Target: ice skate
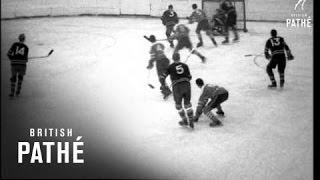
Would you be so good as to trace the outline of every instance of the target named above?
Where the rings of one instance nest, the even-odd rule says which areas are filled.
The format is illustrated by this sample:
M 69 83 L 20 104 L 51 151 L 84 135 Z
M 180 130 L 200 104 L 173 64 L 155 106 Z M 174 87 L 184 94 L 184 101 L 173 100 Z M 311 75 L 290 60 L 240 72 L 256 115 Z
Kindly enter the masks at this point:
M 190 118 L 189 121 L 189 126 L 192 128 L 194 128 L 194 125 L 193 118 Z
M 269 85 L 268 84 L 268 88 L 272 89 L 277 87 L 277 84 L 275 83 L 273 83 Z
M 216 111 L 216 114 L 220 116 L 224 116 L 224 112 L 221 110 L 222 111 L 218 111 L 220 110 Z
M 179 121 L 179 125 L 183 126 L 187 126 L 188 125 L 188 121 L 186 120 L 181 120 L 183 121 Z
M 222 41 L 222 44 L 228 44 L 229 42 L 229 40 L 226 40 Z
M 223 126 L 222 125 L 222 124 L 220 120 L 217 120 L 212 122 L 208 125 L 211 127 Z
M 239 38 L 237 37 L 233 39 L 233 41 L 234 43 L 239 42 Z
M 283 88 L 284 86 L 284 81 L 280 81 L 280 88 Z
M 203 42 L 199 42 L 196 47 L 198 48 L 202 46 L 203 46 Z

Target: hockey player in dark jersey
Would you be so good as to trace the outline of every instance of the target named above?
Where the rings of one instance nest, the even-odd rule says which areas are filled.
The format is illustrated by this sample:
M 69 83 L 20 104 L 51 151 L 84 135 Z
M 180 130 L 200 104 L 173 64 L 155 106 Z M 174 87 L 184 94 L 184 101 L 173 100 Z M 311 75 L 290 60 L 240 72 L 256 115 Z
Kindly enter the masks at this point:
M 163 14 L 161 18 L 162 22 L 162 24 L 166 26 L 166 35 L 170 44 L 170 47 L 174 47 L 173 40 L 169 38 L 173 32 L 174 28 L 175 25 L 179 22 L 177 13 L 173 10 L 173 6 L 171 5 L 169 5 L 168 8 Z
M 12 45 L 7 54 L 11 62 L 11 79 L 10 77 L 11 85 L 11 92 L 8 96 L 13 97 L 14 95 L 19 96 L 21 89 L 24 75 L 26 74 L 26 68 L 28 60 L 28 54 L 29 50 L 27 46 L 27 45 L 24 44 L 25 40 L 25 36 L 24 34 L 20 34 L 18 38 L 20 42 L 16 42 Z M 17 90 L 16 87 L 16 81 L 17 83 Z
M 270 60 L 266 68 L 266 71 L 271 81 L 271 85 L 268 85 L 269 88 L 273 88 L 277 87 L 277 85 L 272 68 L 273 70 L 277 65 L 280 78 L 280 85 L 281 89 L 284 85 L 285 81 L 285 75 L 286 59 L 286 55 L 287 53 L 288 60 L 293 60 L 294 58 L 288 46 L 282 37 L 278 36 L 277 37 L 277 32 L 274 28 L 271 31 L 271 38 L 268 39 L 265 46 L 265 55 L 266 59 L 270 59 Z M 271 52 L 271 56 L 270 54 L 269 52 Z
M 172 39 L 177 39 L 178 41 L 177 45 L 174 50 L 174 54 L 179 52 L 180 50 L 184 48 L 188 48 L 189 49 L 191 53 L 196 55 L 201 59 L 204 64 L 206 60 L 206 58 L 195 49 L 193 49 L 192 43 L 191 43 L 189 35 L 190 29 L 186 26 L 182 24 L 178 24 L 176 28 L 174 34 L 169 38 Z
M 165 56 L 164 51 L 165 46 L 161 43 L 156 43 L 156 37 L 153 35 L 151 35 L 149 39 L 154 44 L 151 46 L 150 53 L 151 57 L 148 64 L 147 69 L 151 70 L 153 68 L 154 64 L 155 61 L 156 63 L 156 67 L 159 80 L 159 81 L 161 85 L 160 89 L 164 99 L 165 99 L 172 93 L 165 81 L 165 77 L 164 75 L 170 63 L 169 59 Z
M 183 120 L 178 123 L 182 126 L 184 126 L 188 125 L 188 119 L 189 121 L 189 125 L 192 129 L 194 127 L 193 120 L 193 111 L 191 101 L 190 103 L 191 97 L 191 88 L 190 81 L 192 77 L 190 73 L 189 67 L 185 64 L 180 62 L 180 57 L 179 53 L 175 53 L 174 55 L 173 53 L 173 61 L 174 61 L 168 68 L 166 74 L 165 72 L 165 77 L 169 75 L 171 79 L 172 83 L 173 93 L 175 104 L 176 109 L 177 109 L 179 114 L 182 119 Z M 182 105 L 182 104 L 182 100 L 184 104 L 184 109 Z M 186 115 L 187 112 L 187 117 Z
M 213 32 L 209 24 L 209 22 L 205 13 L 205 12 L 200 9 L 198 9 L 197 4 L 193 4 L 192 7 L 193 11 L 192 14 L 188 18 L 190 23 L 197 22 L 198 22 L 196 30 L 196 33 L 198 37 L 199 41 L 197 45 L 197 47 L 203 46 L 203 40 L 201 34 L 201 32 L 202 30 L 206 32 L 206 33 L 210 38 L 212 42 L 216 47 L 217 45 L 217 44 L 214 38 Z
M 197 122 L 199 118 L 202 113 L 208 117 L 208 118 L 213 121 L 210 123 L 211 128 L 212 127 L 221 125 L 221 121 L 217 118 L 215 116 L 211 111 L 212 109 L 217 108 L 217 112 L 216 113 L 223 116 L 224 114 L 223 109 L 222 111 L 221 103 L 222 103 L 227 100 L 229 95 L 227 90 L 224 88 L 216 85 L 210 84 L 204 84 L 204 82 L 201 78 L 197 78 L 196 81 L 197 86 L 202 89 L 202 93 L 200 96 L 198 103 L 194 120 L 194 122 Z
M 239 36 L 238 34 L 236 25 L 237 21 L 237 14 L 235 8 L 230 1 L 231 0 L 225 0 L 221 3 L 220 7 L 221 11 L 222 9 L 226 15 L 227 19 L 226 18 L 225 29 L 225 35 L 226 33 L 225 40 L 221 43 L 224 44 L 229 43 L 229 28 L 230 30 L 230 27 L 234 34 L 234 38 L 233 41 L 235 42 L 239 40 Z

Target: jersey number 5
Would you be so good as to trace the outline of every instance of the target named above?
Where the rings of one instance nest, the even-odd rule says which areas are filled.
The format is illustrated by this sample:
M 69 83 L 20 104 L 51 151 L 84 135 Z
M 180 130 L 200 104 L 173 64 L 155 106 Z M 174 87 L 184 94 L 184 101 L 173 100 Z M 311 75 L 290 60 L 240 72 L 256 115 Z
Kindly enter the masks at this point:
M 182 65 L 178 65 L 177 67 L 176 65 L 176 70 L 177 74 L 183 74 L 184 73 L 184 69 L 183 69 Z

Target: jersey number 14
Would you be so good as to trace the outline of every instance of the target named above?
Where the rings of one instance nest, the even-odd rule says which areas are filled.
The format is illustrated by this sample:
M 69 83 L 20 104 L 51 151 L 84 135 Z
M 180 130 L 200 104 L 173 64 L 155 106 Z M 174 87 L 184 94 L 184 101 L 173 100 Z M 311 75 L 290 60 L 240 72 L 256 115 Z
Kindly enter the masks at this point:
M 16 47 L 15 55 L 21 54 L 19 55 L 24 55 L 25 49 L 26 48 L 20 48 L 19 50 L 19 47 Z

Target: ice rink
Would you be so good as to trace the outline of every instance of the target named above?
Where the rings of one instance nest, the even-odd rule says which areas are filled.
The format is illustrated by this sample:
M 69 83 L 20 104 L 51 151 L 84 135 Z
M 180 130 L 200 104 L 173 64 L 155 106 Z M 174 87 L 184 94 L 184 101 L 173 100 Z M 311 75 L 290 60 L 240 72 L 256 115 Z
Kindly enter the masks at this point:
M 85 144 L 86 166 L 95 169 L 95 173 L 83 174 L 75 167 L 65 168 L 67 172 L 78 172 L 67 177 L 119 177 L 103 168 L 123 161 L 131 167 L 138 167 L 146 171 L 138 177 L 151 178 L 194 179 L 211 179 L 244 180 L 257 179 L 308 180 L 313 178 L 313 28 L 287 28 L 285 23 L 272 23 L 248 22 L 248 33 L 240 32 L 240 43 L 221 45 L 222 37 L 216 37 L 219 47 L 214 47 L 207 36 L 203 32 L 204 46 L 198 50 L 207 57 L 207 63 L 203 65 L 197 56 L 192 55 L 187 63 L 193 76 L 192 85 L 192 103 L 195 110 L 200 92 L 193 81 L 200 76 L 207 83 L 213 83 L 225 87 L 229 92 L 229 98 L 222 106 L 227 116 L 221 119 L 223 127 L 210 128 L 208 119 L 202 116 L 193 131 L 178 125 L 179 118 L 172 96 L 166 101 L 162 100 L 155 68 L 151 72 L 149 81 L 157 88 L 153 89 L 147 86 L 148 72 L 147 67 L 151 43 L 143 39 L 143 35 L 153 34 L 160 39 L 165 37 L 165 28 L 158 19 L 125 17 L 61 17 L 57 18 L 41 18 L 1 21 L 1 121 L 2 134 L 19 140 L 28 133 L 28 128 L 73 128 L 74 134 L 83 136 Z M 283 90 L 278 89 L 272 90 L 268 89 L 269 79 L 264 69 L 267 62 L 263 57 L 244 57 L 245 54 L 262 54 L 265 43 L 272 28 L 277 29 L 280 36 L 284 37 L 296 59 L 287 63 L 285 86 Z M 21 98 L 9 99 L 10 81 L 10 64 L 6 54 L 12 43 L 16 41 L 19 33 L 25 33 L 30 56 L 44 55 L 54 48 L 54 52 L 49 58 L 30 61 L 22 88 Z M 15 160 L 16 152 L 8 152 L 3 161 L 7 168 L 17 167 Z M 16 142 L 10 142 L 2 135 L 3 151 L 16 146 Z M 197 24 L 191 24 L 191 38 L 194 45 L 198 42 L 194 30 Z M 163 42 L 166 47 L 166 54 L 171 59 L 173 50 L 167 42 Z M 29 169 L 24 177 L 34 177 L 32 167 L 19 167 Z M 16 177 L 23 177 L 19 173 L 12 174 L 4 168 L 5 175 Z M 188 55 L 188 50 L 182 50 L 181 55 L 183 61 Z M 53 170 L 48 170 L 47 174 L 62 177 Z M 122 177 L 136 177 L 131 168 L 132 174 L 128 175 L 124 173 Z M 279 83 L 278 72 L 274 70 L 276 79 Z M 124 166 L 117 169 L 126 172 Z M 40 173 L 38 177 L 47 176 Z M 188 22 L 181 19 L 182 24 Z

